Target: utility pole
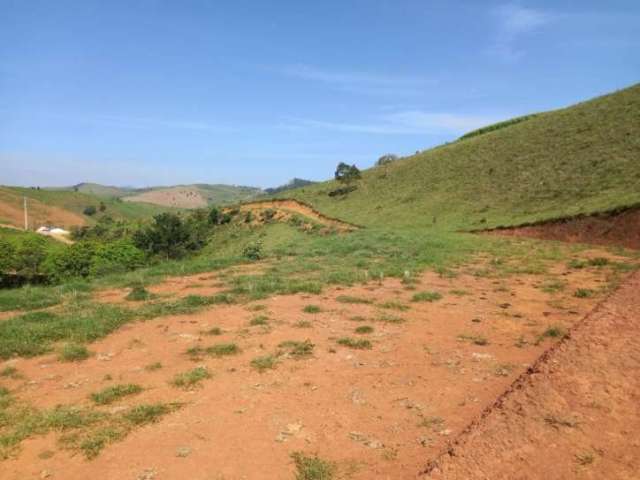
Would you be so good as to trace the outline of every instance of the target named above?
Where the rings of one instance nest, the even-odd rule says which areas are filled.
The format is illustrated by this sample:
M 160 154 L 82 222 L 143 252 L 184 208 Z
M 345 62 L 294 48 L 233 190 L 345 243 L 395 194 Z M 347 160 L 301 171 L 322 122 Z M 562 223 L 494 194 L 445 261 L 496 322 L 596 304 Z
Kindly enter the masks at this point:
M 24 207 L 24 230 L 28 230 L 28 216 L 27 197 L 25 196 L 23 197 Z

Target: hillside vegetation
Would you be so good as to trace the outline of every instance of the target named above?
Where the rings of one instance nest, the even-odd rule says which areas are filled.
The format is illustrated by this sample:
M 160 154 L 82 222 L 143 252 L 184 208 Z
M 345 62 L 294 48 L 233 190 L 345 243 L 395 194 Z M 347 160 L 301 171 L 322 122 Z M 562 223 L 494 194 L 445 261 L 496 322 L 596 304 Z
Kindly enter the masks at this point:
M 640 84 L 626 89 L 560 110 L 538 114 L 524 121 L 432 149 L 387 165 L 363 171 L 356 190 L 347 194 L 330 197 L 328 193 L 338 188 L 337 182 L 331 181 L 286 192 L 279 195 L 304 201 L 328 215 L 362 225 L 429 227 L 448 230 L 489 228 L 604 211 L 640 204 Z
M 121 198 L 126 202 L 140 202 L 164 206 L 180 208 L 199 208 L 211 205 L 222 205 L 239 202 L 253 198 L 262 192 L 259 188 L 230 185 L 223 185 L 196 184 L 192 185 L 182 185 L 167 187 L 155 187 L 142 190 Z

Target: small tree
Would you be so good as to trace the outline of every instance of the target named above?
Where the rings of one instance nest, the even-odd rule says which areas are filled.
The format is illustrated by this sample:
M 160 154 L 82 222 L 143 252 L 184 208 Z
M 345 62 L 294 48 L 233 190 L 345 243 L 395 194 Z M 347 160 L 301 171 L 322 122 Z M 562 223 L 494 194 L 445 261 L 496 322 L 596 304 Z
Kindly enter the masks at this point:
M 104 212 L 106 209 L 107 208 L 104 202 L 101 201 L 99 205 L 99 210 L 100 212 Z
M 384 154 L 386 155 L 382 155 L 378 160 L 377 159 L 376 166 L 382 166 L 387 165 L 394 162 L 399 158 L 397 155 L 393 154 Z
M 41 236 L 31 236 L 24 239 L 16 250 L 15 261 L 15 267 L 18 273 L 27 277 L 33 277 L 40 273 L 42 264 L 47 255 L 47 249 L 46 240 Z
M 208 219 L 209 223 L 214 225 L 219 223 L 221 215 L 220 211 L 216 207 L 212 207 L 210 211 L 209 210 Z
M 337 167 L 335 173 L 335 179 L 340 182 L 344 184 L 349 185 L 355 181 L 361 178 L 361 174 L 359 169 L 354 165 L 349 165 L 341 161 Z

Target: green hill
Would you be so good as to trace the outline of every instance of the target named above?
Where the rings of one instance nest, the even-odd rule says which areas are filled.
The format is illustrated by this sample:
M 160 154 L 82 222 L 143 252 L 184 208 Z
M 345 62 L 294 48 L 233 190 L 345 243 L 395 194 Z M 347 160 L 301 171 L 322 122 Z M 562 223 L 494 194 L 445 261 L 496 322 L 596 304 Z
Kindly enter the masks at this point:
M 364 171 L 355 192 L 331 197 L 327 194 L 339 186 L 334 180 L 282 193 L 278 196 L 298 199 L 312 205 L 323 213 L 362 225 L 416 226 L 449 229 L 474 229 L 517 224 L 605 211 L 640 203 L 640 84 L 626 89 L 563 109 L 534 115 L 524 121 L 502 122 L 501 128 L 485 128 L 478 134 L 397 161 L 392 164 Z

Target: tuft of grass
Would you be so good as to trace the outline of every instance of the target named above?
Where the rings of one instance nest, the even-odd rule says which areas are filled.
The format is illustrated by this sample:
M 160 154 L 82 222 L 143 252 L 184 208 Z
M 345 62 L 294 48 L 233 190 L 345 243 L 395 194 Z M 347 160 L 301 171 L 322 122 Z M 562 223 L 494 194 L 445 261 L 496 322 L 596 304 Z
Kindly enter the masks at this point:
M 19 379 L 23 377 L 22 376 L 19 372 L 17 368 L 13 366 L 8 366 L 0 370 L 0 377 L 15 379 Z
M 294 452 L 290 454 L 294 462 L 296 469 L 295 480 L 331 480 L 335 478 L 336 468 L 335 464 L 319 458 L 317 455 L 309 456 L 301 452 Z
M 320 313 L 322 310 L 319 306 L 315 305 L 308 305 L 303 308 L 303 312 L 313 314 Z
M 384 313 L 382 313 L 375 318 L 375 321 L 383 322 L 384 323 L 397 324 L 404 323 L 406 320 L 403 318 L 395 315 L 391 315 Z
M 204 349 L 204 353 L 210 356 L 219 357 L 233 355 L 240 353 L 241 351 L 237 344 L 233 343 L 221 343 L 214 345 L 210 346 Z
M 587 261 L 588 265 L 593 266 L 600 267 L 608 265 L 610 263 L 609 259 L 608 259 L 604 257 L 594 257 L 596 258 L 592 258 Z
M 412 296 L 412 302 L 433 302 L 441 299 L 443 297 L 440 293 L 433 291 L 425 291 L 423 292 L 418 292 Z
M 544 332 L 539 335 L 536 341 L 536 344 L 540 344 L 545 338 L 563 338 L 567 335 L 567 331 L 564 327 L 557 325 L 553 326 L 549 326 Z
M 254 317 L 250 320 L 249 325 L 252 326 L 264 326 L 268 325 L 268 317 L 263 315 L 262 315 Z
M 340 345 L 355 349 L 372 349 L 372 344 L 369 340 L 363 339 L 355 339 L 348 337 L 342 337 L 337 340 L 337 343 Z
M 444 424 L 444 420 L 442 417 L 436 416 L 432 416 L 430 417 L 426 417 L 422 418 L 422 419 L 418 425 L 418 426 L 428 428 L 433 428 L 442 426 Z
M 401 311 L 405 311 L 410 309 L 410 307 L 409 306 L 397 301 L 388 301 L 379 305 L 381 308 Z
M 274 355 L 267 355 L 261 356 L 255 358 L 251 360 L 251 366 L 260 372 L 262 372 L 268 369 L 274 369 L 278 361 L 277 357 Z
M 210 335 L 219 336 L 217 335 L 222 335 L 223 333 L 222 329 L 218 327 L 212 327 L 212 328 L 204 332 L 205 334 Z
M 128 294 L 125 299 L 129 301 L 145 301 L 151 298 L 152 296 L 150 292 L 146 290 L 144 286 L 140 285 L 135 285 Z
M 336 296 L 336 301 L 341 303 L 352 304 L 369 304 L 373 303 L 373 301 L 366 298 L 347 295 L 341 295 L 337 297 Z
M 593 296 L 594 295 L 594 291 L 590 289 L 583 288 L 579 288 L 574 292 L 574 296 L 577 298 L 588 298 Z
M 123 414 L 123 418 L 135 426 L 140 426 L 156 422 L 163 416 L 172 411 L 174 407 L 171 405 L 157 403 L 153 404 L 137 405 Z
M 160 362 L 155 362 L 150 364 L 149 364 L 144 367 L 144 370 L 147 371 L 151 372 L 152 371 L 156 371 L 162 368 L 162 363 Z
M 179 388 L 188 389 L 192 388 L 199 384 L 202 381 L 211 377 L 211 375 L 205 367 L 197 367 L 193 369 L 186 372 L 180 373 L 175 375 L 171 381 L 171 385 Z
M 102 405 L 110 404 L 124 397 L 140 393 L 144 390 L 140 385 L 134 384 L 121 384 L 108 387 L 98 392 L 90 394 L 90 398 L 97 404 Z
M 462 334 L 457 336 L 457 338 L 462 341 L 468 341 L 476 345 L 481 346 L 485 346 L 489 344 L 488 338 L 487 340 L 486 337 L 479 335 Z
M 457 296 L 462 296 L 469 295 L 469 293 L 467 290 L 461 289 L 453 289 L 448 292 L 451 294 Z
M 301 342 L 299 341 L 293 341 L 291 340 L 282 342 L 277 346 L 284 349 L 291 355 L 297 358 L 307 357 L 311 355 L 315 346 L 311 341 L 307 339 Z
M 363 325 L 358 327 L 353 331 L 358 334 L 368 334 L 373 332 L 374 330 L 373 326 Z
M 62 348 L 58 356 L 59 360 L 65 362 L 75 362 L 84 360 L 89 358 L 90 354 L 86 346 L 80 344 L 70 343 L 66 343 Z
M 301 320 L 293 324 L 294 327 L 299 328 L 312 328 L 313 324 L 309 321 L 303 320 Z

